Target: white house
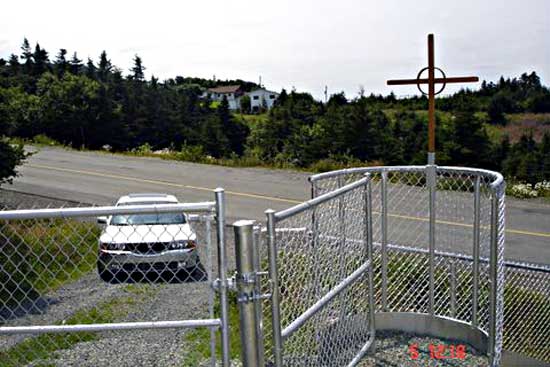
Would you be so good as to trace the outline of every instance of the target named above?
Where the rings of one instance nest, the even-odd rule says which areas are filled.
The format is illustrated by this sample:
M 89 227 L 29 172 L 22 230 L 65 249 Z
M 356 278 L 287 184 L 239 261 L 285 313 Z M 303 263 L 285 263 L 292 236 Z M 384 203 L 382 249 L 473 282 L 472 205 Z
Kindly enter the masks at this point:
M 279 96 L 279 93 L 260 88 L 247 93 L 244 93 L 239 85 L 230 85 L 228 86 L 221 86 L 207 89 L 203 94 L 202 97 L 212 99 L 210 100 L 221 102 L 225 96 L 226 97 L 229 105 L 229 110 L 240 110 L 241 96 L 245 95 L 249 96 L 251 105 L 251 111 L 256 112 L 264 108 L 270 109 L 273 107 L 274 103 Z
M 239 97 L 243 95 L 240 85 L 230 85 L 228 86 L 221 86 L 214 88 L 209 88 L 203 95 L 204 98 L 208 97 L 213 101 L 221 102 L 225 96 L 228 102 L 230 110 L 236 110 L 240 108 Z
M 263 108 L 271 109 L 279 95 L 278 93 L 261 88 L 250 92 L 245 94 L 250 97 L 251 107 L 251 111 L 257 111 Z

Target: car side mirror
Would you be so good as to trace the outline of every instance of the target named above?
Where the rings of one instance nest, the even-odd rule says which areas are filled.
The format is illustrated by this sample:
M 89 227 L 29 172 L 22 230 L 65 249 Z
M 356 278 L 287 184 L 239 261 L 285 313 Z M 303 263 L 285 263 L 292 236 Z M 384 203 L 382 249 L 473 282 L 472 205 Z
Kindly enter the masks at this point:
M 100 224 L 107 224 L 107 222 L 108 218 L 105 216 L 99 216 L 101 217 L 97 217 L 97 223 Z

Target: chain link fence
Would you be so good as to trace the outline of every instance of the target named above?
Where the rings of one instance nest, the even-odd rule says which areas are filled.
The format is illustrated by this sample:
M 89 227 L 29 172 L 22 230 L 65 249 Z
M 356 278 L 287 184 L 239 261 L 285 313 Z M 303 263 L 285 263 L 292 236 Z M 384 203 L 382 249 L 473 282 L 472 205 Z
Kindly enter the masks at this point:
M 464 321 L 494 336 L 490 348 L 511 351 L 550 363 L 550 266 L 504 261 L 504 185 L 494 173 L 482 170 L 473 170 L 450 167 L 436 167 L 435 219 L 433 269 L 433 314 Z M 311 180 L 313 197 L 335 190 L 343 185 L 360 179 L 368 172 L 372 178 L 373 201 L 375 297 L 377 311 L 430 313 L 430 228 L 430 196 L 426 166 L 408 166 L 403 167 L 376 167 L 344 170 L 313 176 Z M 497 294 L 491 294 L 491 279 L 495 279 Z M 497 265 L 492 267 L 490 259 L 492 255 Z
M 272 302 L 266 301 L 263 306 L 266 359 L 278 365 L 293 366 L 340 366 L 357 364 L 370 347 L 374 337 L 374 307 L 372 289 L 372 245 L 367 212 L 369 196 L 369 180 L 365 178 L 333 192 L 282 212 L 268 214 L 267 243 L 262 258 L 263 270 L 269 263 L 270 280 L 264 284 L 264 290 L 272 292 Z
M 221 291 L 217 295 L 212 285 L 220 272 L 220 257 L 216 248 L 224 222 L 216 219 L 217 202 L 189 203 L 167 203 L 159 196 L 153 201 L 142 202 L 135 194 L 130 203 L 107 207 L 78 207 L 31 209 L 30 198 L 21 205 L 27 209 L 0 211 L 0 366 L 45 365 L 163 365 L 170 366 L 227 364 L 228 357 L 218 341 L 227 321 L 227 313 L 224 321 Z M 186 332 L 191 328 L 204 328 L 206 344 L 200 346 L 206 351 L 199 355 L 193 350 L 198 347 Z M 14 201 L 3 208 L 12 209 L 19 205 Z M 144 199 L 150 200 L 153 195 L 148 193 Z

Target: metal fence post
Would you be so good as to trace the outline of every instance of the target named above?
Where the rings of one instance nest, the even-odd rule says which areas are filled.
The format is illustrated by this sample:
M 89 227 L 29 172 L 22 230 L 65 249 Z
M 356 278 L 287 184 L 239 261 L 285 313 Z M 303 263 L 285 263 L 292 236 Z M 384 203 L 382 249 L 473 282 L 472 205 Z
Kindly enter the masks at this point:
M 206 236 L 207 258 L 207 277 L 209 282 L 212 282 L 214 280 L 213 271 L 213 260 L 212 237 L 212 216 L 208 215 L 205 220 L 206 222 Z M 213 327 L 210 330 L 210 342 L 211 364 L 212 367 L 215 367 L 216 363 L 216 331 Z M 209 294 L 209 314 L 211 319 L 215 319 L 214 306 L 214 300 L 215 292 L 213 289 Z
M 381 175 L 382 176 L 381 191 L 381 233 L 382 236 L 381 241 L 381 278 L 382 282 L 381 287 L 381 293 L 382 311 L 387 311 L 387 262 L 388 224 L 387 225 L 388 218 L 387 205 L 388 207 L 387 196 L 387 172 L 383 171 Z
M 493 361 L 495 356 L 496 334 L 496 326 L 497 320 L 496 316 L 497 292 L 497 278 L 498 274 L 497 269 L 498 220 L 498 198 L 497 191 L 493 190 L 491 198 L 491 225 L 490 229 L 491 233 L 490 242 L 490 265 L 489 270 L 490 288 L 489 311 L 489 357 L 490 365 L 493 365 Z
M 472 280 L 472 318 L 471 323 L 473 327 L 478 327 L 478 300 L 479 278 L 479 262 L 480 240 L 480 178 L 479 174 L 476 178 L 474 189 L 474 212 L 473 235 L 473 247 Z
M 221 320 L 221 336 L 222 358 L 222 366 L 226 367 L 230 366 L 229 337 L 229 328 L 228 307 L 227 290 L 226 267 L 225 229 L 225 198 L 224 189 L 220 188 L 215 189 L 216 205 L 217 230 L 218 250 L 218 262 L 220 302 Z
M 367 237 L 366 235 L 367 254 L 370 264 L 368 272 L 369 302 L 369 308 L 370 338 L 373 344 L 374 341 L 375 333 L 375 309 L 374 288 L 374 268 L 373 237 L 373 225 L 372 202 L 372 191 L 371 178 L 370 174 L 366 174 L 368 180 L 365 187 L 365 205 L 366 225 Z
M 265 212 L 267 219 L 267 233 L 268 247 L 269 269 L 269 274 L 271 285 L 271 304 L 272 320 L 273 342 L 273 350 L 274 362 L 276 367 L 282 367 L 282 339 L 281 332 L 280 309 L 280 301 L 279 284 L 277 264 L 277 251 L 275 225 L 275 211 L 270 209 Z
M 452 259 L 449 264 L 450 269 L 450 285 L 449 289 L 450 293 L 450 312 L 452 317 L 456 319 L 456 300 L 457 302 L 456 291 L 457 285 L 456 264 Z
M 340 254 L 345 254 L 346 238 L 346 225 L 345 221 L 346 211 L 345 205 L 344 196 L 340 196 L 338 200 L 338 220 L 339 226 L 338 230 L 339 246 L 338 245 Z M 340 278 L 343 280 L 346 276 L 345 256 L 341 255 L 338 260 L 338 266 L 340 274 Z M 339 297 L 340 301 L 340 311 L 342 320 L 345 316 L 347 311 L 347 305 L 345 301 L 344 303 L 345 297 L 344 291 Z M 345 185 L 343 176 L 338 176 L 338 189 Z
M 240 220 L 233 224 L 235 238 L 236 272 L 237 299 L 239 311 L 241 345 L 242 355 L 241 357 L 244 367 L 259 367 L 259 350 L 257 334 L 257 322 L 255 301 L 259 295 L 256 292 L 257 275 L 254 270 L 254 242 L 253 233 L 254 221 L 250 220 Z
M 436 218 L 436 165 L 427 165 L 426 170 L 427 180 L 429 192 L 429 314 L 434 315 L 435 281 L 434 277 L 435 267 L 435 240 Z
M 272 294 L 262 295 L 261 282 L 259 278 L 262 271 L 260 259 L 260 253 L 262 245 L 261 234 L 261 226 L 259 226 L 254 228 L 253 237 L 253 259 L 254 271 L 257 275 L 255 286 L 255 293 L 261 297 L 255 297 L 254 303 L 256 319 L 256 337 L 258 340 L 259 366 L 264 367 L 265 365 L 265 352 L 264 339 L 263 324 L 262 301 L 265 297 L 270 296 Z

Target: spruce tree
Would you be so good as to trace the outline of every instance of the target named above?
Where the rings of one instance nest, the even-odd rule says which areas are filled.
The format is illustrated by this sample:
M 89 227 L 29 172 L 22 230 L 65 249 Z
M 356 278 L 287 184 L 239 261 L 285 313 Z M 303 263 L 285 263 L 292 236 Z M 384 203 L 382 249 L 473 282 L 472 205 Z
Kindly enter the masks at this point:
M 48 52 L 44 49 L 42 49 L 38 43 L 37 43 L 35 47 L 35 50 L 33 54 L 34 64 L 33 73 L 35 76 L 39 76 L 43 73 L 49 69 L 49 63 Z
M 131 77 L 134 80 L 139 81 L 143 81 L 144 77 L 144 72 L 145 68 L 142 64 L 142 59 L 136 54 L 134 58 L 134 65 L 131 69 L 132 74 Z
M 28 73 L 30 73 L 32 69 L 33 61 L 33 54 L 31 48 L 31 47 L 27 38 L 24 38 L 23 45 L 22 43 L 21 50 L 22 50 L 21 59 L 24 60 L 25 70 Z
M 76 75 L 78 75 L 80 72 L 82 68 L 82 60 L 79 59 L 76 52 L 74 52 L 72 57 L 69 63 L 70 65 L 70 72 Z
M 98 66 L 97 73 L 99 80 L 103 81 L 107 81 L 108 77 L 111 72 L 113 67 L 111 62 L 107 57 L 106 51 L 105 50 L 101 52 L 100 59 Z
M 61 48 L 58 53 L 54 62 L 56 75 L 57 74 L 60 78 L 68 69 L 69 64 L 66 59 L 67 51 L 66 49 Z
M 88 58 L 86 66 L 86 70 L 85 74 L 88 78 L 96 80 L 96 71 L 97 69 L 93 62 L 90 58 Z

